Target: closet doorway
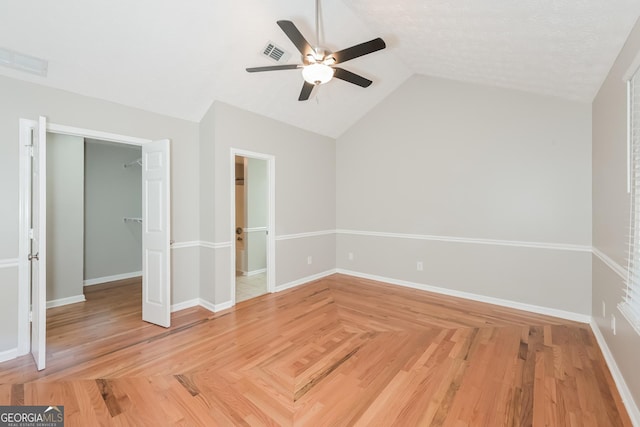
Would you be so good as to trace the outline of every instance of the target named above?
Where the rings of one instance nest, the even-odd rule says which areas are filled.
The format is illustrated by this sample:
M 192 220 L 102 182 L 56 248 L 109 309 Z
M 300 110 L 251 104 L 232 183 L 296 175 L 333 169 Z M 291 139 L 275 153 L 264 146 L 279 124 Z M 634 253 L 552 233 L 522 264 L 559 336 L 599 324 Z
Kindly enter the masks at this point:
M 32 353 L 38 370 L 44 369 L 46 364 L 46 321 L 47 289 L 48 260 L 47 223 L 55 220 L 47 210 L 47 190 L 50 185 L 47 170 L 47 135 L 62 135 L 92 139 L 106 142 L 141 147 L 142 158 L 134 161 L 141 166 L 142 208 L 140 217 L 127 217 L 142 228 L 142 294 L 142 320 L 166 327 L 170 327 L 170 300 L 171 280 L 170 257 L 170 141 L 166 139 L 156 141 L 48 123 L 44 116 L 37 121 L 20 118 L 20 230 L 19 251 L 20 255 L 18 308 L 19 316 L 18 355 Z M 68 303 L 74 301 L 58 298 L 58 303 Z M 75 248 L 84 244 L 75 239 Z M 83 297 L 76 293 L 70 299 Z M 84 276 L 84 261 L 81 268 Z M 70 217 L 62 216 L 68 222 Z
M 89 286 L 100 285 L 122 280 L 142 277 L 142 190 L 141 147 L 61 134 L 47 133 L 47 252 L 49 256 L 47 267 L 47 308 L 57 307 L 84 301 Z
M 273 248 L 274 244 L 273 233 L 273 181 L 272 177 L 274 165 L 274 157 L 259 154 L 240 151 L 232 152 L 233 192 L 232 190 L 233 232 L 234 239 L 232 275 L 233 279 L 232 292 L 234 303 L 248 300 L 273 291 Z

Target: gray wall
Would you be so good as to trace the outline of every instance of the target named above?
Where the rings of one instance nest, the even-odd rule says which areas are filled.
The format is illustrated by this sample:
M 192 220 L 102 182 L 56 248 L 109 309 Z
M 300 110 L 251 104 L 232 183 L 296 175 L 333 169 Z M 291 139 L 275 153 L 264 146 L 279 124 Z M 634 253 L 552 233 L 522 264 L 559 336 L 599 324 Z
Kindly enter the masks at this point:
M 401 280 L 588 315 L 591 311 L 590 273 L 591 269 L 591 116 L 590 105 L 515 91 L 418 76 L 413 76 L 337 141 L 337 226 L 340 231 L 337 244 L 337 268 Z M 417 271 L 417 261 L 423 262 L 424 271 Z M 498 239 L 502 245 L 485 244 Z
M 640 24 L 636 23 L 625 45 L 594 100 L 592 107 L 593 115 L 593 244 L 594 248 L 608 258 L 608 265 L 594 255 L 593 268 L 593 315 L 633 396 L 636 406 L 640 406 L 640 376 L 637 372 L 638 355 L 640 355 L 640 337 L 631 327 L 615 306 L 622 301 L 628 246 L 629 212 L 630 198 L 626 191 L 626 129 L 627 124 L 626 101 L 626 85 L 622 78 L 634 59 L 640 52 Z M 617 334 L 613 335 L 610 325 L 612 314 L 617 320 Z M 602 302 L 606 305 L 606 317 L 602 316 Z
M 17 347 L 17 317 L 9 314 L 16 313 L 16 304 L 12 296 L 17 295 L 19 192 L 19 118 L 36 119 L 40 115 L 46 115 L 50 122 L 94 130 L 151 139 L 170 138 L 172 162 L 172 238 L 177 242 L 197 241 L 199 237 L 199 192 L 199 128 L 198 124 L 127 107 L 113 103 L 99 100 L 0 76 L 0 181 L 0 254 L 2 297 L 0 301 L 0 311 L 3 320 L 0 330 L 0 353 Z M 198 294 L 198 250 L 191 247 L 172 251 L 172 303 L 178 303 L 196 298 Z
M 80 137 L 47 133 L 47 140 L 47 302 L 67 298 L 83 296 L 83 238 L 84 170 L 84 140 Z
M 123 222 L 123 217 L 138 218 L 142 217 L 142 196 L 141 167 L 137 164 L 130 165 L 126 169 L 123 165 L 141 158 L 141 147 L 87 140 L 85 155 L 85 204 L 84 279 L 88 280 L 141 272 L 142 268 L 142 223 Z
M 275 156 L 276 221 L 276 287 L 335 268 L 335 235 L 278 240 L 293 234 L 304 233 L 335 229 L 335 141 L 216 101 L 201 121 L 201 134 L 200 171 L 201 241 L 215 243 L 215 248 L 203 247 L 201 254 L 201 297 L 212 303 L 221 304 L 231 300 L 231 258 L 232 224 L 230 203 L 234 187 L 230 181 L 231 147 Z M 307 256 L 313 256 L 313 264 L 307 265 Z

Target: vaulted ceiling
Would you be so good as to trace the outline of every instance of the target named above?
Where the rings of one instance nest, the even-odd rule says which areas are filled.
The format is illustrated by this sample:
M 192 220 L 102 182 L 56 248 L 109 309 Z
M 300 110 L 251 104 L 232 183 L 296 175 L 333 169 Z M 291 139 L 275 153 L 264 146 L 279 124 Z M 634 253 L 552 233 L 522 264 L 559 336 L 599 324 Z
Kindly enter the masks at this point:
M 288 63 L 299 63 L 299 54 L 275 22 L 280 19 L 292 20 L 311 43 L 314 39 L 314 0 L 256 0 L 234 1 L 212 0 L 55 0 L 0 0 L 0 47 L 49 60 L 48 74 L 45 78 L 0 66 L 0 74 L 197 122 L 216 99 L 329 137 L 340 135 L 414 73 L 517 89 L 590 103 L 596 93 L 640 13 L 638 0 L 520 0 L 321 0 L 320 45 L 334 51 L 380 36 L 387 42 L 387 49 L 345 63 L 343 67 L 375 81 L 366 90 L 337 79 L 317 88 L 309 102 L 296 101 L 303 81 L 299 70 L 248 74 L 245 67 L 275 64 L 260 53 L 269 40 L 292 53 Z

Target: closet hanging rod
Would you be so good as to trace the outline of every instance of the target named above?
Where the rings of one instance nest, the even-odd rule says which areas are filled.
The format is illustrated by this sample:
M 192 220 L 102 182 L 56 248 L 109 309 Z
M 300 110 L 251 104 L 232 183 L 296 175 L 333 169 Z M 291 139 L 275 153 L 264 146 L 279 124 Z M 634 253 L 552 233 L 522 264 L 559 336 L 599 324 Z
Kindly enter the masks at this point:
M 135 166 L 135 165 L 142 166 L 142 158 L 139 158 L 135 160 L 130 162 L 123 165 L 124 168 Z

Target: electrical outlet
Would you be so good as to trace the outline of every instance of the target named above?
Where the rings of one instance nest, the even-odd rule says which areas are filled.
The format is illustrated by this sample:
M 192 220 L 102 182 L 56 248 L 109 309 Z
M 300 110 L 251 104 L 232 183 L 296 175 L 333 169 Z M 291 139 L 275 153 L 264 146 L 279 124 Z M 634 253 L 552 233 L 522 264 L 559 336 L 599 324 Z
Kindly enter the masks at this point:
M 348 260 L 352 261 L 354 260 L 354 256 L 353 252 L 349 252 L 348 255 Z
M 312 256 L 308 256 L 307 259 L 307 264 L 310 265 L 312 264 Z
M 423 262 L 421 261 L 417 261 L 417 271 L 423 271 Z
M 602 302 L 602 318 L 606 318 L 606 305 L 604 299 Z
M 611 328 L 613 335 L 616 335 L 616 318 L 614 314 L 612 314 L 611 317 Z

